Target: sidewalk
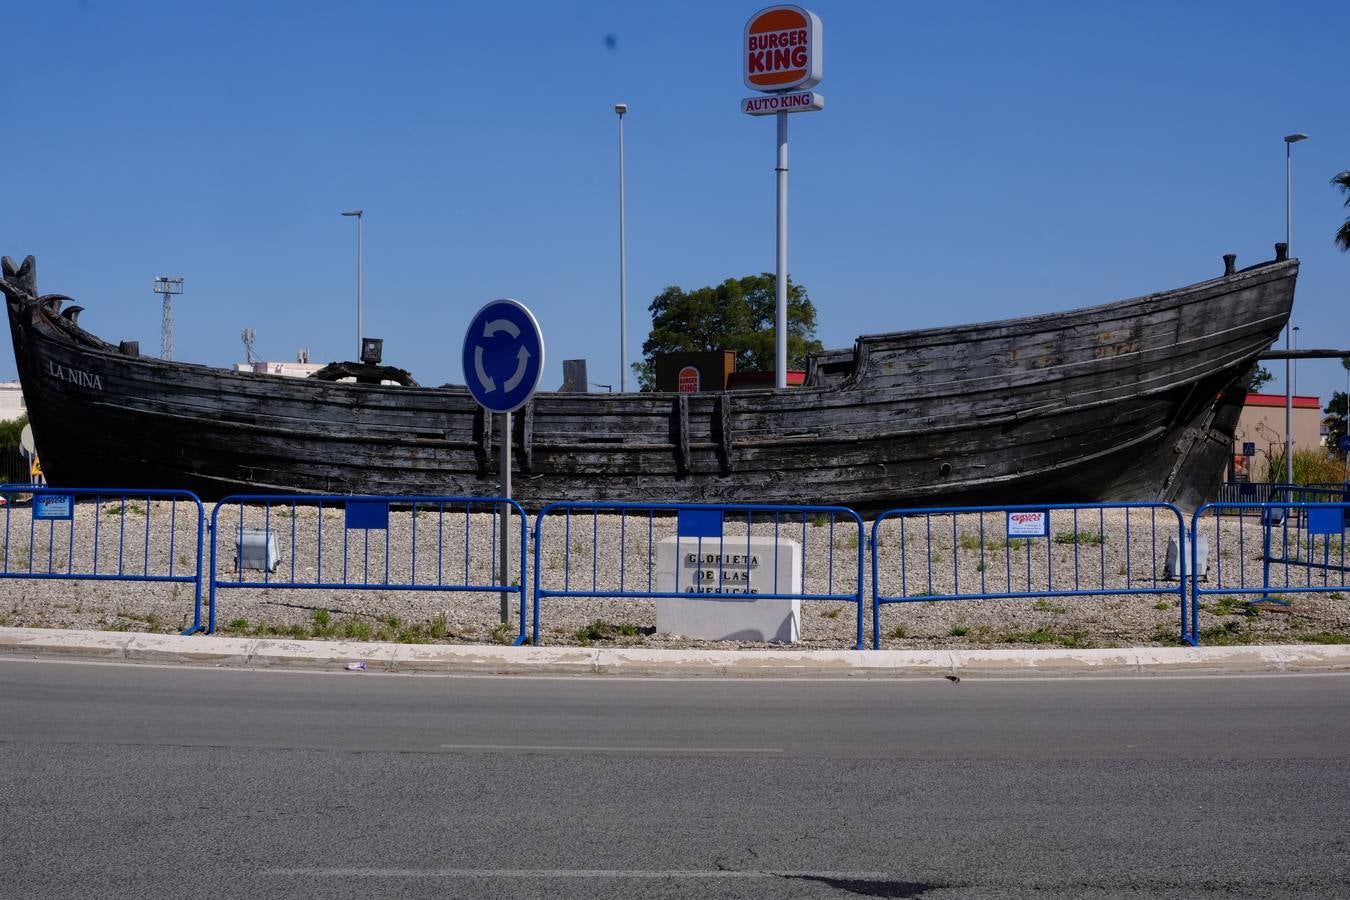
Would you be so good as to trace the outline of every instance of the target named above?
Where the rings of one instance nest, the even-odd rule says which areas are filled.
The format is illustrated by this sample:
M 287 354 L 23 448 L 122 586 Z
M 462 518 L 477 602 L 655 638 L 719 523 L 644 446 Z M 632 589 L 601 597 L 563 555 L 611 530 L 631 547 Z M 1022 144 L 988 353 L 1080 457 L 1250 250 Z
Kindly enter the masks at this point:
M 602 675 L 668 677 L 712 676 L 721 677 L 1041 677 L 1248 674 L 1350 672 L 1350 645 L 1243 646 L 1239 647 L 1152 647 L 1105 649 L 882 650 L 878 651 L 769 649 L 758 651 L 526 646 L 398 644 L 191 636 L 0 627 L 0 655 L 242 668 L 276 668 L 343 671 L 352 663 L 363 663 L 366 672 L 508 675 Z

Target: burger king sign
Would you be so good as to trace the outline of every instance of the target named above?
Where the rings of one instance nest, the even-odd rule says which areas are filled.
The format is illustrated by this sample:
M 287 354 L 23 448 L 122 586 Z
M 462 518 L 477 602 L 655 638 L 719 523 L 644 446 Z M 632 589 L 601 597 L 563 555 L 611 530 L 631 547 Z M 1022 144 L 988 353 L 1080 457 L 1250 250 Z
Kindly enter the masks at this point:
M 794 4 L 768 7 L 751 17 L 745 27 L 743 53 L 743 75 L 746 86 L 754 90 L 773 93 L 809 88 L 820 82 L 822 73 L 822 23 L 817 15 Z

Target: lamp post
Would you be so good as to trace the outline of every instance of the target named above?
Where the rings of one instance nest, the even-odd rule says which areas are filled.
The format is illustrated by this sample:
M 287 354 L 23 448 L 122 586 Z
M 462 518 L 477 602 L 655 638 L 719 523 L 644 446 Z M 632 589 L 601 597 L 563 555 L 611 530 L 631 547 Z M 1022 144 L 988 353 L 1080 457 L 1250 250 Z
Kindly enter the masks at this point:
M 1291 360 L 1292 370 L 1291 382 L 1293 395 L 1297 397 L 1297 359 Z M 1300 326 L 1293 326 L 1293 350 L 1297 351 L 1299 347 L 1299 336 Z
M 183 292 L 183 277 L 176 277 L 159 276 L 154 279 L 153 290 L 162 295 L 161 359 L 172 360 L 173 352 L 172 296 Z
M 620 370 L 619 389 L 621 393 L 626 391 L 627 358 L 626 349 L 626 261 L 625 238 L 625 192 L 623 119 L 628 109 L 626 103 L 617 103 L 614 107 L 618 120 L 619 180 L 619 282 L 620 304 Z
M 362 354 L 362 345 L 363 279 L 363 259 L 362 244 L 363 210 L 355 210 L 341 213 L 345 217 L 355 217 L 357 222 L 356 237 L 357 242 L 356 263 L 356 288 L 357 312 L 356 323 L 357 351 L 355 359 L 360 361 Z
M 1286 483 L 1293 484 L 1292 408 L 1292 360 L 1286 359 L 1286 406 L 1285 441 Z M 1301 133 L 1287 134 L 1283 139 L 1286 144 L 1286 246 L 1288 254 L 1292 259 L 1291 230 L 1292 232 L 1291 150 L 1292 144 L 1307 139 L 1308 135 Z M 1286 334 L 1286 349 L 1292 349 L 1291 331 L 1287 327 Z

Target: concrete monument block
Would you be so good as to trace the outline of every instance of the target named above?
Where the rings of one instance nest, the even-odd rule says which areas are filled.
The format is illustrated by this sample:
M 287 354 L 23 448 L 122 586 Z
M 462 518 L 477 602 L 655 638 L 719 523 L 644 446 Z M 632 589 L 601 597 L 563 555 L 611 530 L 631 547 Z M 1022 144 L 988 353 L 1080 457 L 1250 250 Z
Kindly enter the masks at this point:
M 801 545 L 794 541 L 769 537 L 707 538 L 673 537 L 662 540 L 657 547 L 656 590 L 681 593 L 680 599 L 663 598 L 657 601 L 657 631 L 702 639 L 778 642 L 797 642 L 800 632 L 800 599 L 796 597 L 773 599 L 757 596 L 765 593 L 800 594 L 802 590 Z

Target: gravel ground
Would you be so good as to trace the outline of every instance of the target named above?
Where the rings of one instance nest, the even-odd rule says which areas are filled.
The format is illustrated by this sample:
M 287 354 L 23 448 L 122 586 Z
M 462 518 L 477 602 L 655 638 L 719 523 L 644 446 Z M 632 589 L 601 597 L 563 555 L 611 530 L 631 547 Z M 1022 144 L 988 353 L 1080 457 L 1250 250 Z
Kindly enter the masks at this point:
M 1178 582 L 1164 578 L 1168 538 L 1178 532 L 1178 519 L 1171 510 L 1147 508 L 1050 511 L 1049 537 L 1009 540 L 1004 513 L 918 516 L 884 520 L 877 534 L 881 594 L 909 601 L 883 604 L 879 621 L 883 647 L 899 649 L 1048 646 L 1106 647 L 1177 643 L 1180 627 Z M 346 530 L 342 510 L 277 505 L 221 510 L 219 577 L 216 622 L 222 634 L 478 643 L 511 640 L 519 630 L 519 597 L 512 599 L 512 624 L 499 626 L 499 591 L 424 589 L 447 584 L 493 586 L 499 534 L 492 514 L 433 508 L 391 510 L 388 530 Z M 194 621 L 196 506 L 141 499 L 78 503 L 71 520 L 32 522 L 28 506 L 5 509 L 0 625 L 176 633 Z M 1210 565 L 1197 620 L 1203 643 L 1350 642 L 1350 574 L 1294 564 L 1273 564 L 1270 584 L 1289 604 L 1249 608 L 1238 588 L 1262 585 L 1262 527 L 1254 518 L 1208 517 L 1200 523 Z M 676 533 L 674 518 L 586 514 L 546 519 L 540 544 L 544 590 L 618 593 L 656 586 L 655 545 Z M 710 538 L 705 549 L 732 555 L 748 534 L 804 546 L 805 592 L 844 597 L 857 591 L 859 542 L 866 544 L 873 522 L 795 514 L 746 520 L 727 516 L 723 548 Z M 769 648 L 762 644 L 699 641 L 655 632 L 657 601 L 623 597 L 550 597 L 541 601 L 541 640 L 549 644 L 604 643 L 629 646 Z M 845 648 L 855 640 L 857 605 L 844 600 L 802 600 L 800 646 Z M 236 532 L 266 526 L 275 533 L 280 559 L 276 571 L 234 570 Z M 1274 555 L 1346 566 L 1348 560 L 1339 535 L 1300 548 L 1276 528 Z M 68 572 L 175 578 L 182 581 L 69 580 L 28 576 Z M 929 598 L 953 593 L 1048 592 L 1075 595 L 951 601 Z M 864 553 L 865 631 L 871 641 L 871 553 Z M 291 580 L 328 584 L 311 590 L 277 585 Z M 203 568 L 210 572 L 211 538 L 206 534 Z M 511 541 L 520 544 L 517 518 Z

